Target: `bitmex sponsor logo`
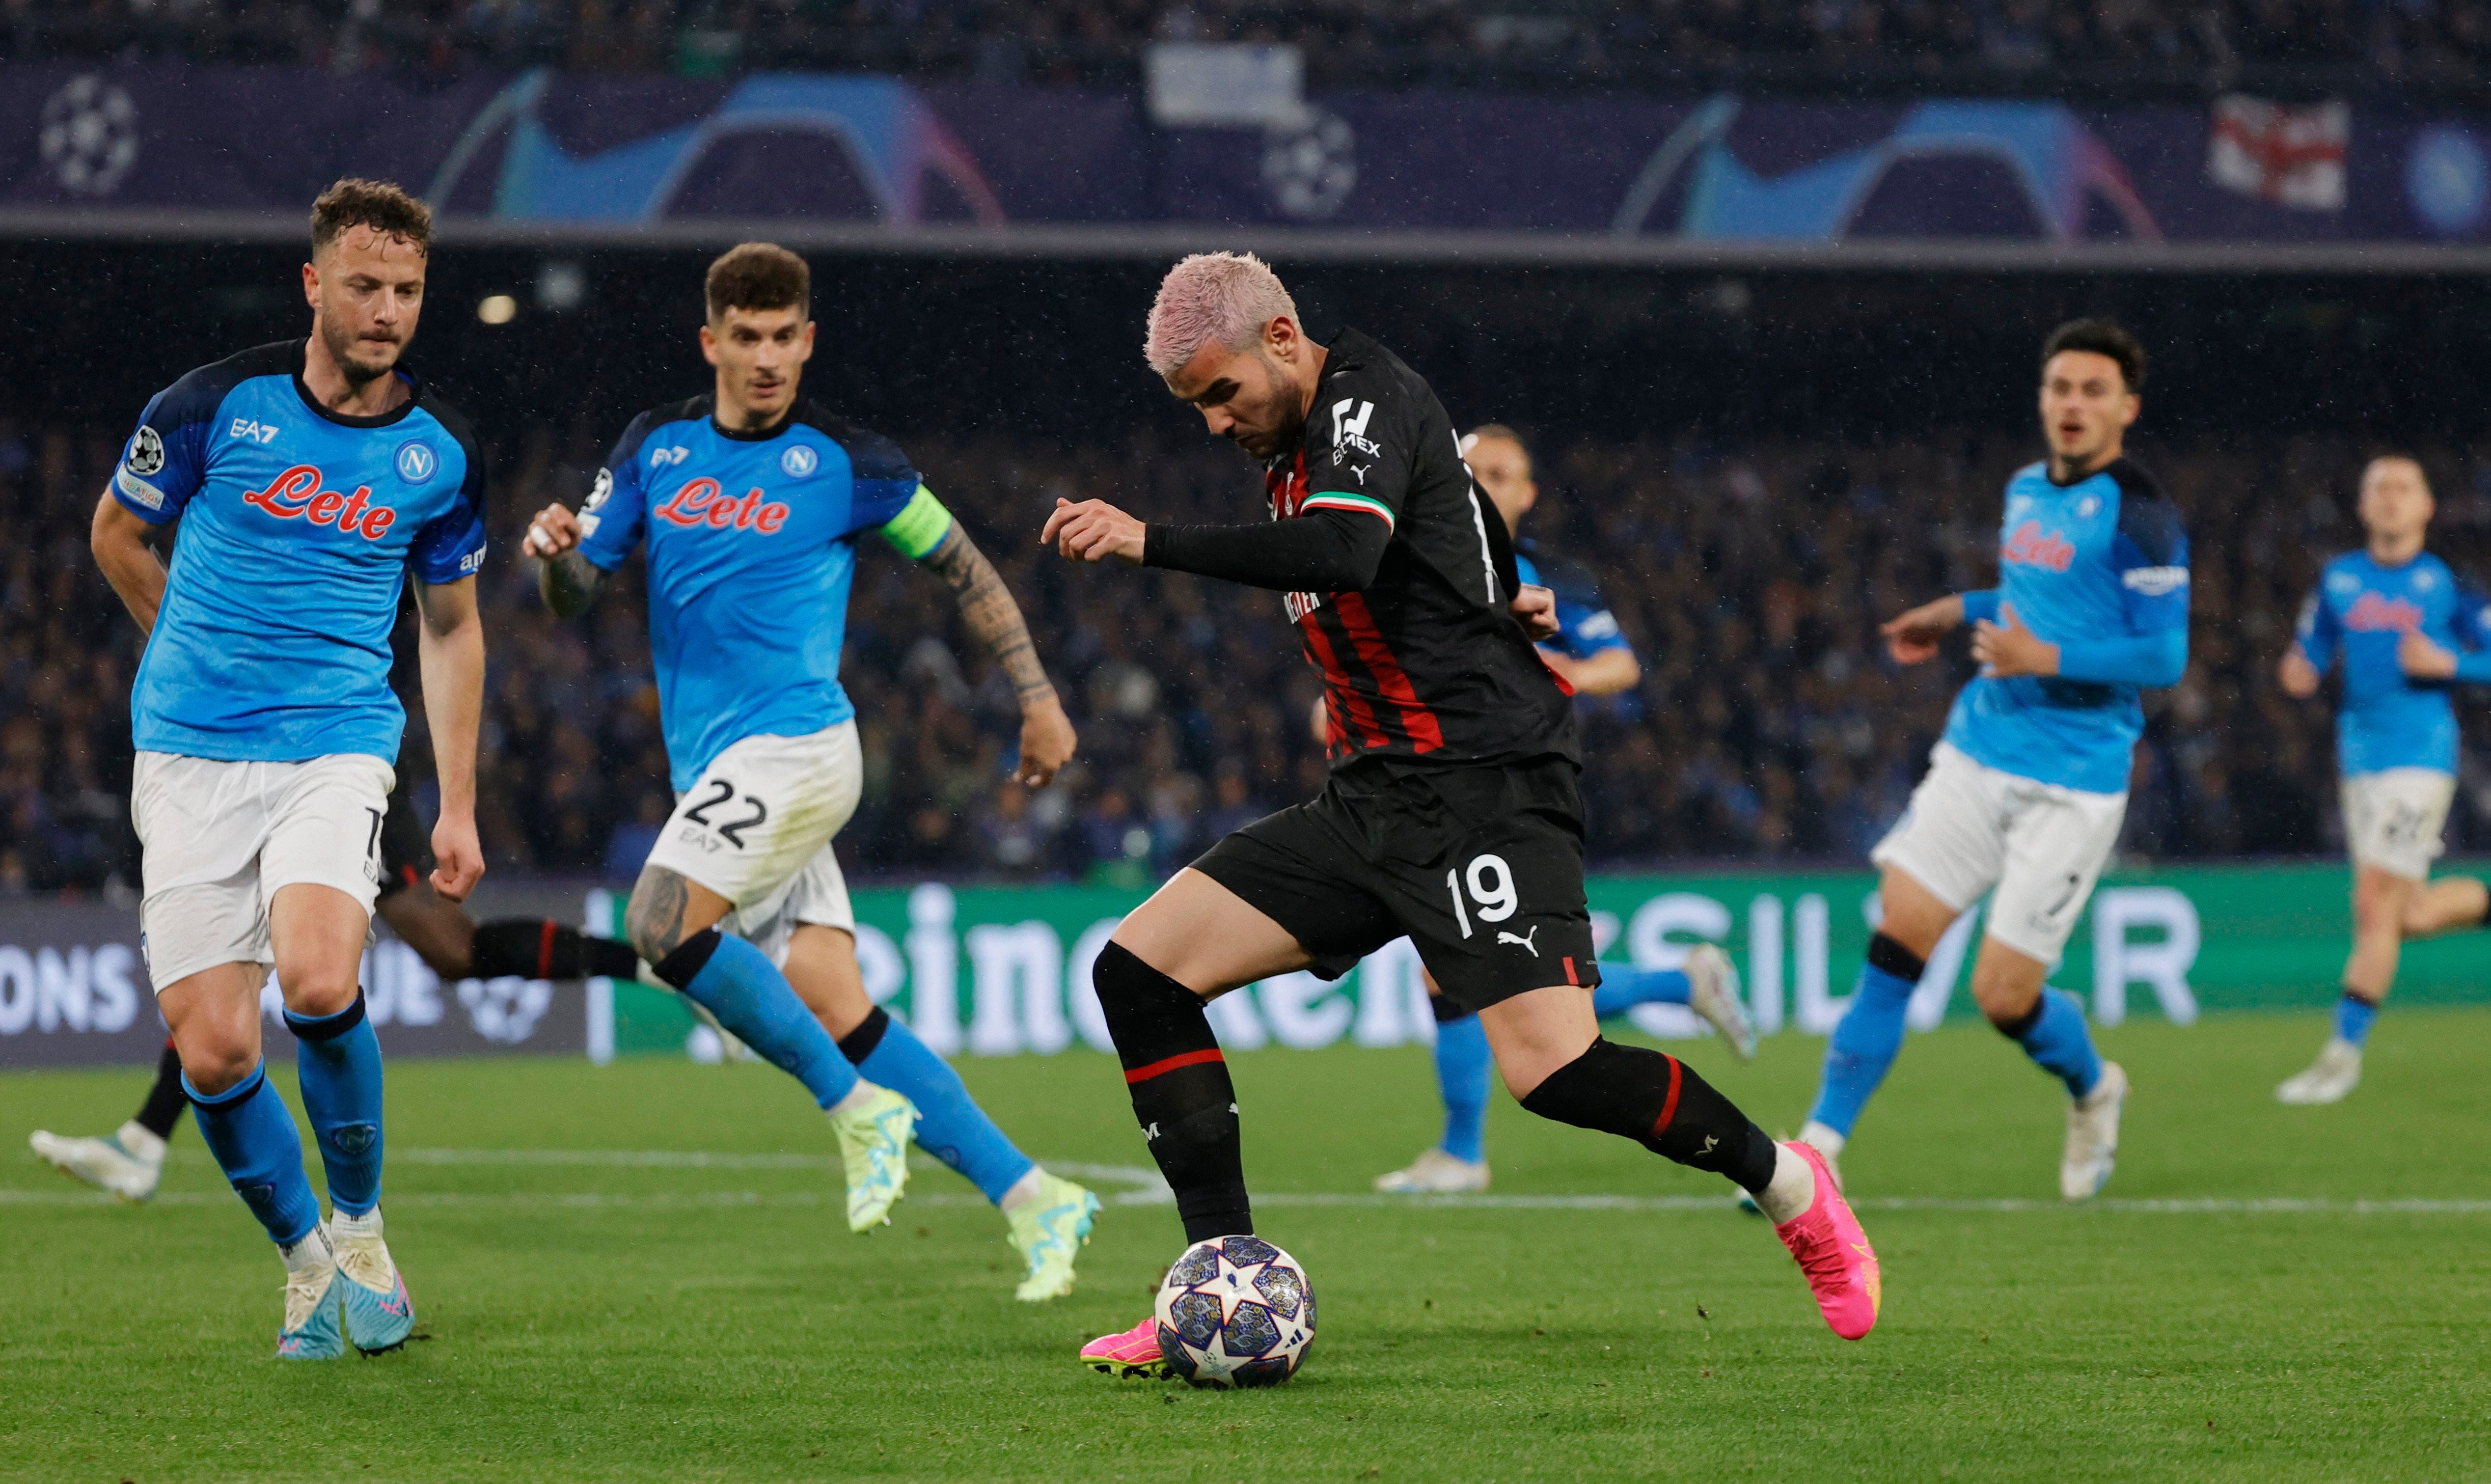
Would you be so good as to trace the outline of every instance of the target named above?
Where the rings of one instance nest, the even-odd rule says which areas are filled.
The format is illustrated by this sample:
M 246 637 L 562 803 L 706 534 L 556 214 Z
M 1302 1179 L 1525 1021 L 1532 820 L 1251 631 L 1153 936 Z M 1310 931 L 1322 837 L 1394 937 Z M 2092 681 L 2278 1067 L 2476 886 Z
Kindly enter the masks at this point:
M 359 484 L 350 496 L 321 488 L 325 476 L 311 465 L 295 465 L 284 470 L 265 489 L 245 491 L 244 500 L 278 519 L 307 518 L 312 525 L 334 525 L 340 531 L 377 541 L 389 532 L 397 512 L 389 506 L 370 506 L 371 489 Z
M 756 486 L 741 497 L 724 497 L 718 480 L 703 477 L 688 482 L 652 513 L 679 527 L 693 528 L 754 530 L 764 535 L 776 534 L 787 519 L 791 509 L 783 503 L 764 502 L 764 491 Z
M 2074 545 L 2057 531 L 2044 532 L 2037 521 L 2028 520 L 2014 530 L 2001 545 L 2002 563 L 2037 566 L 2053 571 L 2066 571 L 2073 561 Z

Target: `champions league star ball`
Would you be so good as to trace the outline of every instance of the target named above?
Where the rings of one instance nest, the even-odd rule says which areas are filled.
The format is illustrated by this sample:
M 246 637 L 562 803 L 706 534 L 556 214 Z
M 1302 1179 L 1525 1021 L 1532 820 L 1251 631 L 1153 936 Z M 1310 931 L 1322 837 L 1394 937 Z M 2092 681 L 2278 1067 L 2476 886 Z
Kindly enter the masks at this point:
M 1290 1378 L 1303 1362 L 1315 1334 L 1315 1297 L 1302 1266 L 1284 1251 L 1253 1236 L 1232 1236 L 1196 1242 L 1178 1259 L 1160 1284 L 1154 1308 L 1161 1355 L 1172 1373 L 1194 1386 L 1221 1389 L 1276 1385 Z

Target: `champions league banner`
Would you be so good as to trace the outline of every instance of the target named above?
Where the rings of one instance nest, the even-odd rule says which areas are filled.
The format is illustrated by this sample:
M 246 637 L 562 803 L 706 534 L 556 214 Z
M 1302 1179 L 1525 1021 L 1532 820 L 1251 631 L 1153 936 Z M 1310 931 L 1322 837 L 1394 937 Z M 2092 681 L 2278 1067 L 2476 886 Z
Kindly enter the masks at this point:
M 2077 996 L 2099 1025 L 2148 1017 L 2187 1025 L 2206 1013 L 2323 1008 L 2333 1001 L 2349 933 L 2348 880 L 2343 866 L 2258 864 L 2111 873 L 2095 891 L 2052 982 Z M 927 884 L 855 887 L 859 961 L 867 992 L 944 1056 L 1005 1056 L 1112 1048 L 1089 977 L 1098 953 L 1143 890 Z M 1674 968 L 1697 942 L 1718 943 L 1733 956 L 1758 1031 L 1826 1035 L 1840 1017 L 1878 912 L 1871 872 L 1594 875 L 1588 892 L 1603 959 Z M 670 991 L 627 982 L 443 981 L 385 930 L 364 964 L 368 1008 L 389 1056 L 716 1054 L 716 1044 Z M 0 900 L 0 1067 L 154 1061 L 164 1034 L 138 949 L 135 911 L 88 901 Z M 1301 973 L 1259 983 L 1214 1002 L 1214 1029 L 1231 1049 L 1427 1044 L 1435 1034 L 1415 953 L 1405 940 L 1386 946 L 1336 982 Z M 2491 994 L 2491 935 L 2463 934 L 2406 945 L 2395 996 L 2399 1004 L 2480 1004 Z M 478 917 L 551 916 L 609 937 L 620 934 L 624 890 L 564 883 L 487 886 L 470 905 Z M 1969 986 L 1980 915 L 1961 919 L 1933 955 L 1908 1016 L 1916 1030 L 1977 1015 Z M 1636 1029 L 1663 1038 L 1708 1034 L 1683 1006 L 1645 1005 L 1631 1012 Z M 264 1032 L 271 1056 L 293 1054 L 271 997 Z
M 318 189 L 344 173 L 392 178 L 422 191 L 455 222 L 578 231 L 737 221 L 925 229 L 1224 226 L 1814 246 L 1910 238 L 2060 244 L 2272 245 L 2478 244 L 2491 238 L 2491 116 L 2399 111 L 2393 103 L 2287 105 L 2238 95 L 2209 104 L 2085 108 L 2046 101 L 1785 102 L 1726 96 L 1681 101 L 1346 93 L 1279 96 L 1230 107 L 1178 107 L 1156 94 L 825 74 L 760 74 L 721 81 L 533 72 L 423 82 L 391 74 L 150 62 L 0 66 L 0 220 L 15 214 L 23 230 L 178 230 L 185 213 L 290 229 Z

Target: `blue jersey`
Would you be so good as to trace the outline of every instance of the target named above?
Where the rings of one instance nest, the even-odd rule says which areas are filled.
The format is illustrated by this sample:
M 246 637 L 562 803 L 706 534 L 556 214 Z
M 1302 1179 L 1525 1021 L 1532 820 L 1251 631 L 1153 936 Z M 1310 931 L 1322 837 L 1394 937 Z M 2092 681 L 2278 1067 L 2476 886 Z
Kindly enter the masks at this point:
M 400 371 L 413 396 L 393 413 L 364 419 L 322 409 L 302 381 L 305 341 L 259 347 L 190 373 L 151 399 L 110 482 L 117 502 L 150 525 L 181 522 L 163 599 L 132 688 L 133 742 L 138 749 L 220 760 L 298 761 L 345 752 L 396 760 L 405 715 L 390 685 L 391 643 L 407 568 L 429 585 L 474 576 L 484 563 L 483 465 L 466 421 Z
M 1615 617 L 1606 607 L 1591 575 L 1569 565 L 1545 558 L 1528 538 L 1516 541 L 1516 564 L 1520 582 L 1550 587 L 1556 598 L 1557 637 L 1544 647 L 1553 649 L 1579 660 L 1608 650 L 1629 648 Z M 1549 560 L 1548 570 L 1543 577 L 1538 560 Z
M 2142 470 L 2125 458 L 2065 487 L 2054 482 L 2041 463 L 2020 470 L 2007 483 L 2000 551 L 1999 589 L 1964 595 L 1967 620 L 1998 619 L 2001 605 L 2011 604 L 2023 625 L 2062 651 L 2058 676 L 1977 677 L 1959 695 L 1949 716 L 1944 739 L 1980 764 L 2037 781 L 2095 793 L 2125 793 L 2142 723 L 2141 688 L 2176 684 L 2185 666 L 2189 589 L 2188 543 L 2178 512 Z
M 765 434 L 738 433 L 716 423 L 710 395 L 641 414 L 626 427 L 583 509 L 581 554 L 601 569 L 613 570 L 643 541 L 647 546 L 650 627 L 673 787 L 688 791 L 718 754 L 747 736 L 805 736 L 853 716 L 853 707 L 837 677 L 858 535 L 880 527 L 908 556 L 926 556 L 949 529 L 949 521 L 895 445 L 801 401 L 788 419 Z
M 2339 770 L 2348 777 L 2396 768 L 2420 768 L 2454 772 L 2457 763 L 2458 731 L 2445 682 L 2410 680 L 2401 670 L 2397 654 L 2402 634 L 2410 629 L 2461 655 L 2460 679 L 2491 658 L 2467 653 L 2491 649 L 2491 614 L 2482 596 L 2464 587 L 2439 558 L 2425 552 L 2397 567 L 2381 566 L 2365 549 L 2340 555 L 2329 563 L 2301 613 L 2296 636 L 2303 655 L 2323 672 L 2340 655 L 2345 676 L 2337 725 Z

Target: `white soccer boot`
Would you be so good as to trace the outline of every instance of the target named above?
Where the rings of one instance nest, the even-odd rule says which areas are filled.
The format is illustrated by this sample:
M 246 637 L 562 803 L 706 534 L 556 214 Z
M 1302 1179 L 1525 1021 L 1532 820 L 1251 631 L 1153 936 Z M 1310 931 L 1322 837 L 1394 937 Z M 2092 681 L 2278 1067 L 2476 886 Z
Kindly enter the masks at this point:
M 159 1184 L 166 1148 L 165 1141 L 133 1120 L 126 1123 L 113 1135 L 102 1138 L 63 1136 L 40 1129 L 28 1137 L 32 1151 L 62 1172 L 134 1203 L 151 1199 Z
M 2330 1036 L 2312 1065 L 2277 1086 L 2275 1098 L 2286 1105 L 2324 1105 L 2340 1101 L 2359 1085 L 2362 1050 L 2338 1036 Z
M 2091 1199 L 2106 1184 L 2115 1167 L 2124 1101 L 2129 1090 L 2128 1080 L 2119 1063 L 2104 1062 L 2099 1082 L 2090 1094 L 2070 1101 L 2061 1174 L 2062 1195 L 2070 1202 Z
M 1485 1161 L 1471 1162 L 1452 1155 L 1436 1146 L 1423 1151 L 1409 1167 L 1376 1178 L 1373 1187 L 1380 1192 L 1405 1194 L 1472 1193 L 1485 1191 L 1489 1185 L 1489 1167 Z
M 1691 950 L 1682 968 L 1690 984 L 1689 1007 L 1709 1023 L 1741 1061 L 1752 1061 L 1757 1048 L 1757 1035 L 1740 1000 L 1740 980 L 1735 967 L 1723 949 L 1706 943 Z

